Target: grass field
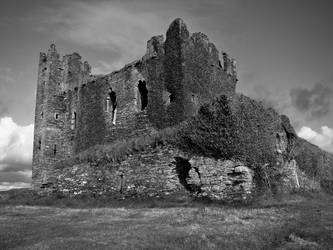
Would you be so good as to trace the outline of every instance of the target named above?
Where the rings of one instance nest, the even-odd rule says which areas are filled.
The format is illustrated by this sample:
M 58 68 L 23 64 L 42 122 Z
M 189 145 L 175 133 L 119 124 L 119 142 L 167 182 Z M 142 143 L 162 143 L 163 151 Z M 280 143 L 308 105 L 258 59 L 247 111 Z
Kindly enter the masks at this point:
M 206 204 L 195 202 L 178 203 L 148 202 L 137 203 L 125 207 L 110 204 L 94 207 L 92 203 L 86 207 L 77 203 L 73 205 L 49 206 L 25 205 L 0 203 L 0 249 L 333 249 L 333 197 L 321 194 L 295 194 L 278 199 L 264 199 L 249 206 L 234 207 L 212 203 Z

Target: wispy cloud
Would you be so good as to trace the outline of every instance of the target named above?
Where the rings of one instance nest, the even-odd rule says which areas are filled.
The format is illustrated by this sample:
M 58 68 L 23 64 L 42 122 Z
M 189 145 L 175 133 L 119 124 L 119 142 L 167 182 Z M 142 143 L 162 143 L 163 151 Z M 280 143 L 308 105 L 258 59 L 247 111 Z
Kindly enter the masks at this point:
M 97 75 L 101 74 L 105 74 L 110 73 L 115 69 L 119 69 L 123 67 L 125 65 L 118 62 L 110 63 L 100 60 L 99 59 L 96 66 L 92 68 L 92 73 Z
M 0 118 L 9 113 L 9 107 L 11 103 L 12 99 L 14 99 L 17 94 L 17 88 L 20 87 L 19 85 L 21 77 L 22 77 L 22 73 L 18 72 L 15 72 L 12 68 L 8 67 L 0 67 Z
M 320 132 L 315 131 L 309 127 L 304 126 L 299 130 L 298 135 L 300 137 L 307 140 L 316 145 L 330 152 L 333 152 L 333 129 L 330 128 L 326 126 L 322 126 Z
M 262 102 L 264 106 L 268 108 L 269 107 L 273 108 L 279 112 L 280 113 L 285 113 L 289 111 L 288 109 L 289 105 L 287 98 L 284 96 L 282 91 L 273 91 L 272 89 L 260 84 L 255 84 L 253 85 L 249 85 L 246 90 L 246 94 L 250 97 L 258 101 Z
M 38 31 L 49 32 L 51 26 L 56 39 L 72 42 L 78 45 L 98 50 L 105 51 L 111 55 L 110 62 L 117 62 L 122 65 L 127 63 L 143 55 L 145 51 L 145 42 L 153 35 L 158 34 L 161 29 L 161 22 L 158 13 L 141 10 L 139 11 L 132 7 L 130 3 L 124 4 L 114 1 L 102 1 L 92 2 L 68 1 L 63 4 L 58 11 L 48 10 L 42 22 L 37 27 Z M 111 65 L 115 68 L 119 65 Z
M 8 114 L 8 108 L 6 104 L 2 101 L 0 99 L 0 118 L 3 116 Z
M 49 34 L 51 34 L 54 40 L 61 40 L 91 49 L 98 50 L 110 56 L 109 64 L 111 64 L 113 69 L 118 69 L 119 65 L 123 65 L 144 55 L 146 47 L 146 41 L 155 35 L 164 34 L 169 23 L 174 19 L 178 17 L 182 17 L 189 23 L 196 24 L 200 19 L 204 24 L 207 20 L 207 15 L 219 17 L 222 12 L 217 10 L 226 4 L 215 0 L 207 0 L 203 5 L 201 0 L 181 1 L 174 0 L 166 1 L 154 1 L 150 0 L 134 1 L 129 0 L 117 1 L 86 1 L 82 0 L 66 1 L 57 0 L 59 6 L 53 6 L 50 8 L 45 7 L 37 13 L 36 20 L 29 18 L 30 22 L 34 22 L 35 30 Z
M 331 107 L 333 95 L 333 91 L 332 87 L 327 84 L 317 83 L 311 89 L 301 88 L 295 88 L 291 90 L 290 94 L 292 103 L 296 110 L 305 114 L 306 114 L 308 119 L 311 120 L 327 116 L 331 111 Z
M 22 182 L 0 182 L 0 191 L 4 191 L 16 188 L 30 188 L 31 184 L 30 183 Z

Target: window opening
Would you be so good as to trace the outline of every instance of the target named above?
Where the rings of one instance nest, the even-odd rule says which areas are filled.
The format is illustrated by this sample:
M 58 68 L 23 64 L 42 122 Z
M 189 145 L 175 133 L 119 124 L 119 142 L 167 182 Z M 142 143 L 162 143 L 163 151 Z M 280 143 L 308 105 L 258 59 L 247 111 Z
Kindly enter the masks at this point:
M 112 122 L 115 126 L 116 122 L 116 118 L 117 104 L 117 99 L 116 92 L 113 91 L 111 87 L 109 90 L 109 94 L 107 98 L 107 102 L 108 112 L 111 108 L 112 116 Z
M 141 110 L 143 110 L 147 107 L 148 103 L 148 91 L 146 86 L 146 82 L 140 80 L 138 85 L 139 93 L 140 91 L 141 106 Z
M 170 103 L 175 101 L 175 95 L 174 94 L 170 94 L 169 99 L 170 97 Z
M 57 145 L 54 145 L 53 150 L 53 154 L 56 155 L 57 151 Z

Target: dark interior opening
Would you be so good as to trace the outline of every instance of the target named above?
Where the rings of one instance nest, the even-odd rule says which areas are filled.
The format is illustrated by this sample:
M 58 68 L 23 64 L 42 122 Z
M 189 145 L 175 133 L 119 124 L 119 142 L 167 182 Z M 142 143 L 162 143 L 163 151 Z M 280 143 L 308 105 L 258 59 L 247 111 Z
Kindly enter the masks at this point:
M 41 140 L 39 138 L 38 145 L 38 150 L 41 150 Z
M 141 110 L 143 110 L 147 107 L 148 101 L 148 91 L 146 86 L 146 82 L 140 80 L 138 85 L 139 93 L 140 91 L 141 105 Z
M 115 116 L 115 112 L 117 105 L 117 99 L 116 92 L 113 91 L 111 87 L 109 90 L 109 95 L 111 108 L 112 114 L 112 121 L 114 121 Z
M 56 155 L 57 151 L 57 145 L 54 145 L 53 150 L 53 154 Z
M 186 180 L 190 178 L 189 174 L 189 170 L 190 171 L 192 167 L 188 159 L 187 159 L 180 157 L 174 157 L 175 161 L 174 164 L 175 162 L 176 167 L 175 167 L 179 180 L 180 184 L 182 184 L 186 190 L 187 190 L 192 193 L 197 192 L 195 193 L 199 193 L 201 192 L 201 188 L 200 185 L 190 184 Z M 200 174 L 197 168 L 194 168 L 198 175 L 200 179 Z
M 170 97 L 170 103 L 175 101 L 175 95 L 174 94 L 170 94 L 169 99 Z

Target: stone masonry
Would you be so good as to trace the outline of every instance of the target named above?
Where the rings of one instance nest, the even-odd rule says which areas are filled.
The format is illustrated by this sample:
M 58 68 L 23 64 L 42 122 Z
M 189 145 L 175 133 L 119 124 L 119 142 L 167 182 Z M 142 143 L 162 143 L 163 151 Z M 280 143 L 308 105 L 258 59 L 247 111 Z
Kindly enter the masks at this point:
M 210 101 L 221 94 L 230 95 L 234 94 L 237 81 L 235 61 L 226 54 L 218 51 L 213 43 L 202 33 L 190 33 L 182 19 L 177 19 L 171 23 L 166 35 L 166 40 L 162 35 L 153 37 L 147 42 L 147 51 L 142 58 L 126 65 L 121 69 L 105 75 L 91 75 L 91 68 L 88 62 L 82 62 L 81 57 L 77 52 L 61 58 L 53 43 L 47 53 L 40 53 L 35 114 L 35 124 L 33 154 L 33 171 L 32 178 L 34 187 L 39 188 L 48 178 L 52 177 L 55 163 L 70 157 L 97 144 L 111 143 L 117 140 L 147 135 L 157 130 L 177 124 L 196 114 L 201 105 Z

